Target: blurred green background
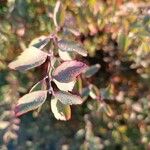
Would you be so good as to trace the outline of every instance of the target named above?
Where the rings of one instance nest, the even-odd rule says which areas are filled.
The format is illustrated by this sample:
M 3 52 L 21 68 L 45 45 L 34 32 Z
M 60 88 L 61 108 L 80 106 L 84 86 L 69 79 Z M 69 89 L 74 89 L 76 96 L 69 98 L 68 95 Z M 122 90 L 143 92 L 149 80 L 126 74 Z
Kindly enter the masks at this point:
M 17 99 L 28 92 L 32 86 L 38 81 L 42 68 L 34 69 L 25 73 L 10 70 L 7 65 L 19 55 L 28 45 L 36 37 L 53 33 L 55 27 L 51 18 L 56 2 L 55 0 L 0 0 L 0 109 L 0 150 L 53 150 L 57 149 L 68 150 L 68 149 L 75 150 L 81 149 L 86 150 L 139 150 L 150 149 L 150 4 L 149 0 L 61 0 L 62 3 L 58 18 L 59 23 L 62 27 L 62 31 L 59 34 L 60 37 L 69 38 L 82 42 L 85 48 L 88 52 L 88 58 L 79 58 L 90 65 L 99 64 L 102 66 L 97 74 L 87 81 L 93 83 L 99 91 L 106 104 L 104 107 L 100 102 L 89 96 L 82 106 L 72 106 L 72 119 L 66 122 L 56 120 L 51 112 L 50 107 L 49 100 L 47 100 L 39 114 L 35 111 L 22 116 L 20 120 L 13 117 L 11 109 L 12 105 L 16 103 Z

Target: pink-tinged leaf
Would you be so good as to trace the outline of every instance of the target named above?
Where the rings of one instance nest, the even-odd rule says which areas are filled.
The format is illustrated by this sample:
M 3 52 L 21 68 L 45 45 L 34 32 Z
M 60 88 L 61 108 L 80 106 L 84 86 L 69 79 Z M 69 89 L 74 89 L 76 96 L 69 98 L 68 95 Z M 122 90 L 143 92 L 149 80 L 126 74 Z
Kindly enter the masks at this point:
M 51 100 L 51 109 L 54 115 L 57 120 L 61 120 L 65 121 L 70 119 L 71 117 L 71 109 L 69 105 L 65 105 L 57 99 L 53 97 Z
M 79 44 L 72 41 L 63 40 L 63 39 L 59 41 L 58 42 L 58 46 L 60 50 L 65 51 L 72 52 L 70 51 L 75 52 L 83 56 L 87 56 L 87 51 L 80 45 Z
M 43 91 L 42 90 L 33 92 L 30 93 L 25 95 L 19 99 L 17 104 L 15 108 L 15 115 L 18 116 L 19 116 L 29 111 L 36 109 L 44 103 L 47 97 L 47 91 Z
M 9 67 L 9 68 L 21 71 L 25 71 L 31 69 L 40 65 L 44 63 L 47 58 L 47 53 L 44 52 L 34 47 L 29 47 L 29 48 L 22 52 L 20 56 L 17 58 L 18 59 L 12 62 L 8 65 Z
M 66 83 L 62 83 L 57 81 L 58 80 L 53 79 L 53 80 L 57 86 L 59 90 L 64 91 L 72 91 L 76 82 L 77 81 L 74 81 Z
M 83 72 L 84 72 L 87 67 L 87 65 L 79 61 L 75 61 L 76 60 L 72 61 L 68 61 L 64 62 L 54 70 L 53 74 L 53 78 L 58 81 L 63 83 L 67 83 L 75 80 L 77 76 L 81 74 Z
M 71 94 L 71 93 L 64 91 L 58 91 L 54 93 L 55 98 L 61 101 L 63 104 L 68 105 L 72 105 L 75 104 L 73 105 L 82 104 L 83 101 L 80 96 Z

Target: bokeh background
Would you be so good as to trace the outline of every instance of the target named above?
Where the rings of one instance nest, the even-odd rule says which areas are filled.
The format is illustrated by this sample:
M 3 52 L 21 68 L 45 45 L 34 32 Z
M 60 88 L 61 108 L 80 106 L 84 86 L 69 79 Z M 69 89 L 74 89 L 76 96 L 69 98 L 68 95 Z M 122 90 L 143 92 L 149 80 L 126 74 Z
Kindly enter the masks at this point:
M 56 120 L 51 111 L 48 99 L 39 113 L 35 111 L 22 116 L 18 119 L 13 117 L 12 106 L 15 104 L 19 97 L 27 93 L 30 89 L 39 79 L 42 68 L 34 69 L 25 73 L 21 73 L 17 71 L 13 71 L 8 68 L 8 64 L 18 56 L 28 45 L 34 38 L 43 35 L 48 35 L 53 32 L 55 28 L 51 17 L 56 3 L 56 0 L 0 0 L 0 150 L 55 150 L 59 149 L 68 150 L 68 149 L 75 150 L 81 149 L 86 150 L 141 150 L 150 149 L 150 4 L 149 0 L 61 0 L 62 3 L 58 18 L 59 22 L 63 29 L 59 34 L 59 36 L 82 42 L 85 48 L 88 52 L 88 57 L 80 59 L 90 65 L 100 64 L 101 68 L 92 78 L 83 81 L 85 86 L 88 81 L 94 85 L 99 92 L 102 98 L 106 102 L 104 107 L 100 101 L 95 100 L 93 95 L 89 96 L 82 106 L 72 106 L 72 119 L 66 122 Z

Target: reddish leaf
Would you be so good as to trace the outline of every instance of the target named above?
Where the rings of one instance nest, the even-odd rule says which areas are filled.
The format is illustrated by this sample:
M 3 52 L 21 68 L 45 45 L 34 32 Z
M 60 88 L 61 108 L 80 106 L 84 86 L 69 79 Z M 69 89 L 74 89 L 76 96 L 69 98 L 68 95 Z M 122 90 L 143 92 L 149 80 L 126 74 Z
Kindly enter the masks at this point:
M 47 54 L 44 52 L 34 47 L 30 47 L 23 52 L 21 54 L 17 59 L 17 60 L 14 61 L 9 64 L 9 68 L 22 71 L 25 71 L 38 66 L 44 63 L 47 57 Z
M 80 96 L 71 94 L 71 93 L 64 91 L 58 91 L 54 93 L 55 98 L 60 100 L 63 104 L 68 105 L 72 105 L 75 104 L 73 105 L 82 104 L 83 101 Z
M 38 91 L 32 92 L 28 94 L 27 94 L 20 98 L 15 108 L 15 112 L 16 116 L 19 116 L 29 111 L 36 109 L 44 103 L 46 99 L 47 95 L 47 91 L 43 91 L 42 90 Z
M 65 83 L 71 82 L 71 81 L 75 80 L 77 76 L 81 74 L 87 67 L 87 65 L 79 61 L 65 61 L 67 62 L 63 62 L 60 66 L 59 65 L 53 73 L 53 78 L 60 82 Z

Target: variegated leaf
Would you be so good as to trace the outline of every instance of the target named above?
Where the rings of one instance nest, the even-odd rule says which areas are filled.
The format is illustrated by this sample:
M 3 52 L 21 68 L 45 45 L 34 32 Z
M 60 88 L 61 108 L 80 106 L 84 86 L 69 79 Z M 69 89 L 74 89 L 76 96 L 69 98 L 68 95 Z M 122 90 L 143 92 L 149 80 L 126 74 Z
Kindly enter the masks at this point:
M 83 101 L 80 96 L 71 94 L 71 93 L 64 91 L 58 91 L 54 93 L 55 98 L 61 101 L 63 104 L 68 105 L 72 105 L 75 104 L 73 105 L 82 104 Z
M 49 42 L 49 38 L 46 36 L 41 36 L 39 37 L 34 39 L 30 42 L 29 47 L 33 46 L 33 47 L 41 49 L 45 47 L 48 43 Z
M 71 109 L 69 105 L 65 105 L 57 99 L 53 97 L 51 100 L 51 109 L 56 119 L 65 121 L 70 119 L 71 117 Z
M 100 65 L 98 64 L 94 64 L 96 65 L 90 66 L 90 67 L 86 69 L 85 73 L 84 73 L 87 78 L 91 77 L 92 76 L 96 73 L 97 73 L 100 68 Z
M 60 82 L 65 83 L 71 82 L 71 81 L 75 80 L 77 76 L 81 74 L 87 67 L 87 65 L 79 61 L 75 61 L 75 60 L 73 61 L 68 61 L 64 62 L 54 70 L 53 74 L 53 78 Z
M 17 58 L 18 59 L 14 61 L 9 64 L 9 68 L 17 70 L 24 71 L 31 69 L 40 65 L 44 63 L 47 58 L 47 53 L 44 52 L 34 47 L 29 47 L 29 48 L 22 52 L 20 56 Z
M 27 94 L 20 98 L 15 108 L 15 115 L 18 116 L 19 116 L 29 111 L 36 109 L 44 103 L 46 99 L 47 95 L 47 91 L 43 91 L 42 90 L 38 91 L 32 92 L 28 94 Z
M 74 42 L 65 40 L 61 39 L 63 40 L 58 41 L 58 46 L 60 49 L 60 50 L 64 51 L 68 51 L 69 52 L 73 51 L 83 56 L 87 56 L 87 51 L 80 45 Z
M 75 81 L 70 82 L 66 83 L 62 83 L 57 81 L 58 80 L 53 79 L 53 80 L 57 86 L 59 90 L 64 91 L 72 91 L 74 87 L 75 83 Z
M 65 61 L 72 60 L 73 60 L 73 55 L 70 53 L 72 52 L 62 51 L 59 49 L 58 48 L 58 52 L 61 59 Z
M 99 89 L 94 85 L 90 84 L 89 87 L 90 91 L 89 96 L 93 99 L 97 99 L 100 95 Z

